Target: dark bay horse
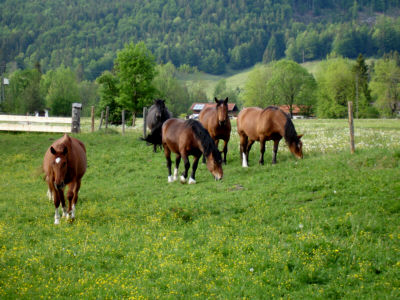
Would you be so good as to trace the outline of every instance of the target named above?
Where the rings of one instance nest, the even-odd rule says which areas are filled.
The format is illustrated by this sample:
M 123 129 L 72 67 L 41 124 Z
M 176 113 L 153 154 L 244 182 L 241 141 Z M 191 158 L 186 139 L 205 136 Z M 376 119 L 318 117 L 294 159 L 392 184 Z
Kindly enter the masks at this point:
M 146 126 L 151 130 L 150 134 L 143 140 L 145 140 L 153 145 L 153 151 L 155 152 L 158 145 L 161 147 L 162 143 L 161 130 L 163 123 L 168 119 L 172 117 L 172 115 L 169 111 L 165 105 L 165 101 L 160 99 L 155 99 L 153 105 L 149 109 L 146 121 Z
M 297 135 L 295 128 L 289 116 L 277 107 L 270 106 L 264 109 L 253 107 L 245 108 L 239 113 L 237 121 L 237 128 L 240 139 L 240 154 L 243 167 L 248 167 L 248 161 L 249 153 L 254 142 L 259 140 L 260 144 L 260 151 L 261 153 L 259 163 L 264 164 L 265 141 L 272 140 L 274 141 L 273 156 L 272 164 L 276 164 L 276 157 L 280 140 L 284 137 L 291 152 L 298 158 L 303 158 L 301 137 L 303 135 Z
M 179 119 L 171 118 L 164 123 L 162 129 L 162 141 L 167 162 L 168 174 L 168 183 L 177 180 L 178 174 L 178 170 L 181 158 L 183 158 L 185 169 L 180 179 L 182 183 L 186 182 L 190 165 L 188 156 L 192 155 L 194 157 L 191 175 L 188 182 L 190 184 L 196 183 L 195 178 L 195 174 L 198 164 L 199 159 L 203 154 L 207 159 L 207 167 L 217 181 L 223 177 L 222 162 L 221 155 L 214 142 L 207 131 L 203 127 L 200 122 L 193 120 L 184 121 Z M 176 154 L 175 168 L 173 178 L 171 172 L 171 151 Z
M 199 120 L 207 131 L 208 131 L 212 139 L 214 140 L 218 149 L 218 143 L 221 138 L 224 142 L 223 150 L 224 156 L 223 162 L 226 164 L 227 149 L 227 145 L 229 141 L 230 137 L 231 129 L 231 125 L 230 120 L 228 114 L 228 97 L 224 100 L 219 100 L 215 97 L 216 107 L 206 107 L 201 111 L 199 116 Z
M 77 202 L 82 177 L 85 173 L 87 165 L 86 152 L 84 144 L 77 139 L 69 136 L 66 133 L 63 137 L 55 141 L 48 149 L 45 154 L 43 162 L 43 169 L 45 173 L 45 178 L 47 182 L 49 191 L 48 192 L 49 198 L 54 199 L 55 211 L 55 224 L 59 224 L 60 220 L 59 209 L 60 202 L 63 210 L 63 217 L 75 219 L 75 206 Z M 66 209 L 64 195 L 64 187 L 68 184 L 68 191 L 67 196 L 69 203 L 68 211 Z

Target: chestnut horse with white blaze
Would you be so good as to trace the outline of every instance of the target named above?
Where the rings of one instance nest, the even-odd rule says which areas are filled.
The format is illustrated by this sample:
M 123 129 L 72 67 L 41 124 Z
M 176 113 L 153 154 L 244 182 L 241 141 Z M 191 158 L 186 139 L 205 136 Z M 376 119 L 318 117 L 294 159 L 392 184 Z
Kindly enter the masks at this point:
M 219 100 L 215 97 L 216 107 L 206 107 L 200 112 L 199 119 L 203 126 L 209 133 L 211 137 L 214 141 L 217 147 L 220 139 L 224 141 L 223 151 L 224 155 L 223 163 L 226 164 L 227 148 L 228 143 L 230 139 L 231 127 L 230 120 L 228 114 L 228 97 L 224 100 Z
M 63 217 L 75 219 L 75 206 L 77 202 L 79 189 L 81 184 L 81 180 L 85 173 L 87 167 L 86 150 L 84 144 L 77 139 L 69 136 L 66 133 L 63 137 L 55 141 L 48 149 L 45 154 L 43 162 L 43 168 L 48 186 L 48 192 L 49 198 L 53 199 L 55 207 L 55 224 L 59 224 L 60 220 L 59 209 L 60 202 L 63 210 Z M 66 208 L 64 196 L 64 188 L 67 184 L 68 188 L 67 198 L 69 202 L 68 211 Z
M 208 169 L 212 174 L 216 180 L 220 180 L 223 176 L 222 163 L 221 155 L 214 142 L 211 138 L 209 134 L 199 122 L 195 120 L 189 120 L 185 121 L 180 119 L 171 118 L 164 122 L 162 129 L 162 141 L 167 162 L 168 174 L 168 183 L 177 180 L 178 174 L 178 170 L 181 158 L 183 158 L 185 169 L 180 179 L 181 183 L 186 183 L 190 164 L 188 157 L 191 155 L 194 157 L 191 176 L 190 176 L 188 184 L 192 184 L 196 183 L 195 179 L 195 175 L 199 160 L 202 155 L 206 156 Z M 171 151 L 176 154 L 175 168 L 173 178 L 171 171 Z
M 273 157 L 272 163 L 276 164 L 276 157 L 280 140 L 284 138 L 291 152 L 298 158 L 303 158 L 302 145 L 301 139 L 302 135 L 297 135 L 294 125 L 289 116 L 277 107 L 271 106 L 264 109 L 256 107 L 249 107 L 244 109 L 239 113 L 237 121 L 237 128 L 240 139 L 240 154 L 243 167 L 248 167 L 248 161 L 249 153 L 254 142 L 259 140 L 260 144 L 260 153 L 261 153 L 259 162 L 262 166 L 264 163 L 265 141 L 274 140 Z

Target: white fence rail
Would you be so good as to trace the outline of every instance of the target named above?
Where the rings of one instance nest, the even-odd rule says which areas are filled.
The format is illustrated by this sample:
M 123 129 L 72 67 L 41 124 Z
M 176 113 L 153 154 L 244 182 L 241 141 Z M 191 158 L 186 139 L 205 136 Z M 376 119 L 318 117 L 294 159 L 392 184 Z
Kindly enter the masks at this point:
M 70 117 L 65 118 L 61 117 L 44 117 L 28 116 L 6 115 L 0 115 L 0 131 L 18 131 L 41 132 L 51 132 L 70 133 L 71 131 L 72 118 Z

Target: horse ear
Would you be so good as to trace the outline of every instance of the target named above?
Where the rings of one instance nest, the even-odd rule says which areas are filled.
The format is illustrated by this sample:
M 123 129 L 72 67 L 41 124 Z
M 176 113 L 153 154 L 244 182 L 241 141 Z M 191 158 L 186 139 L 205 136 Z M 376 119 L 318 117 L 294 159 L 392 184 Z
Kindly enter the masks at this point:
M 297 138 L 301 139 L 303 135 L 303 134 L 297 136 L 299 137 Z
M 214 99 L 214 101 L 218 104 L 219 101 L 218 100 L 216 96 Z
M 226 97 L 226 99 L 224 101 L 225 104 L 229 103 L 228 102 L 228 97 Z
M 51 146 L 50 150 L 53 155 L 57 155 L 55 154 L 57 153 L 55 149 Z
M 66 155 L 68 153 L 68 149 L 69 148 L 65 147 L 64 146 L 63 155 Z

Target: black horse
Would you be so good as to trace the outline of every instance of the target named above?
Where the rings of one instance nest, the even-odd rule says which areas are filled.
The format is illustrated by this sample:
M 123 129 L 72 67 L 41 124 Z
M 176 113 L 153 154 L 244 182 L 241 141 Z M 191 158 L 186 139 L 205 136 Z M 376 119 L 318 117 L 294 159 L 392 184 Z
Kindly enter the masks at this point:
M 162 136 L 161 129 L 164 122 L 172 117 L 172 114 L 170 113 L 165 105 L 165 101 L 160 99 L 155 99 L 153 104 L 149 109 L 146 122 L 146 126 L 150 129 L 150 133 L 144 140 L 149 143 L 153 144 L 153 151 L 156 152 L 157 146 L 162 146 Z

